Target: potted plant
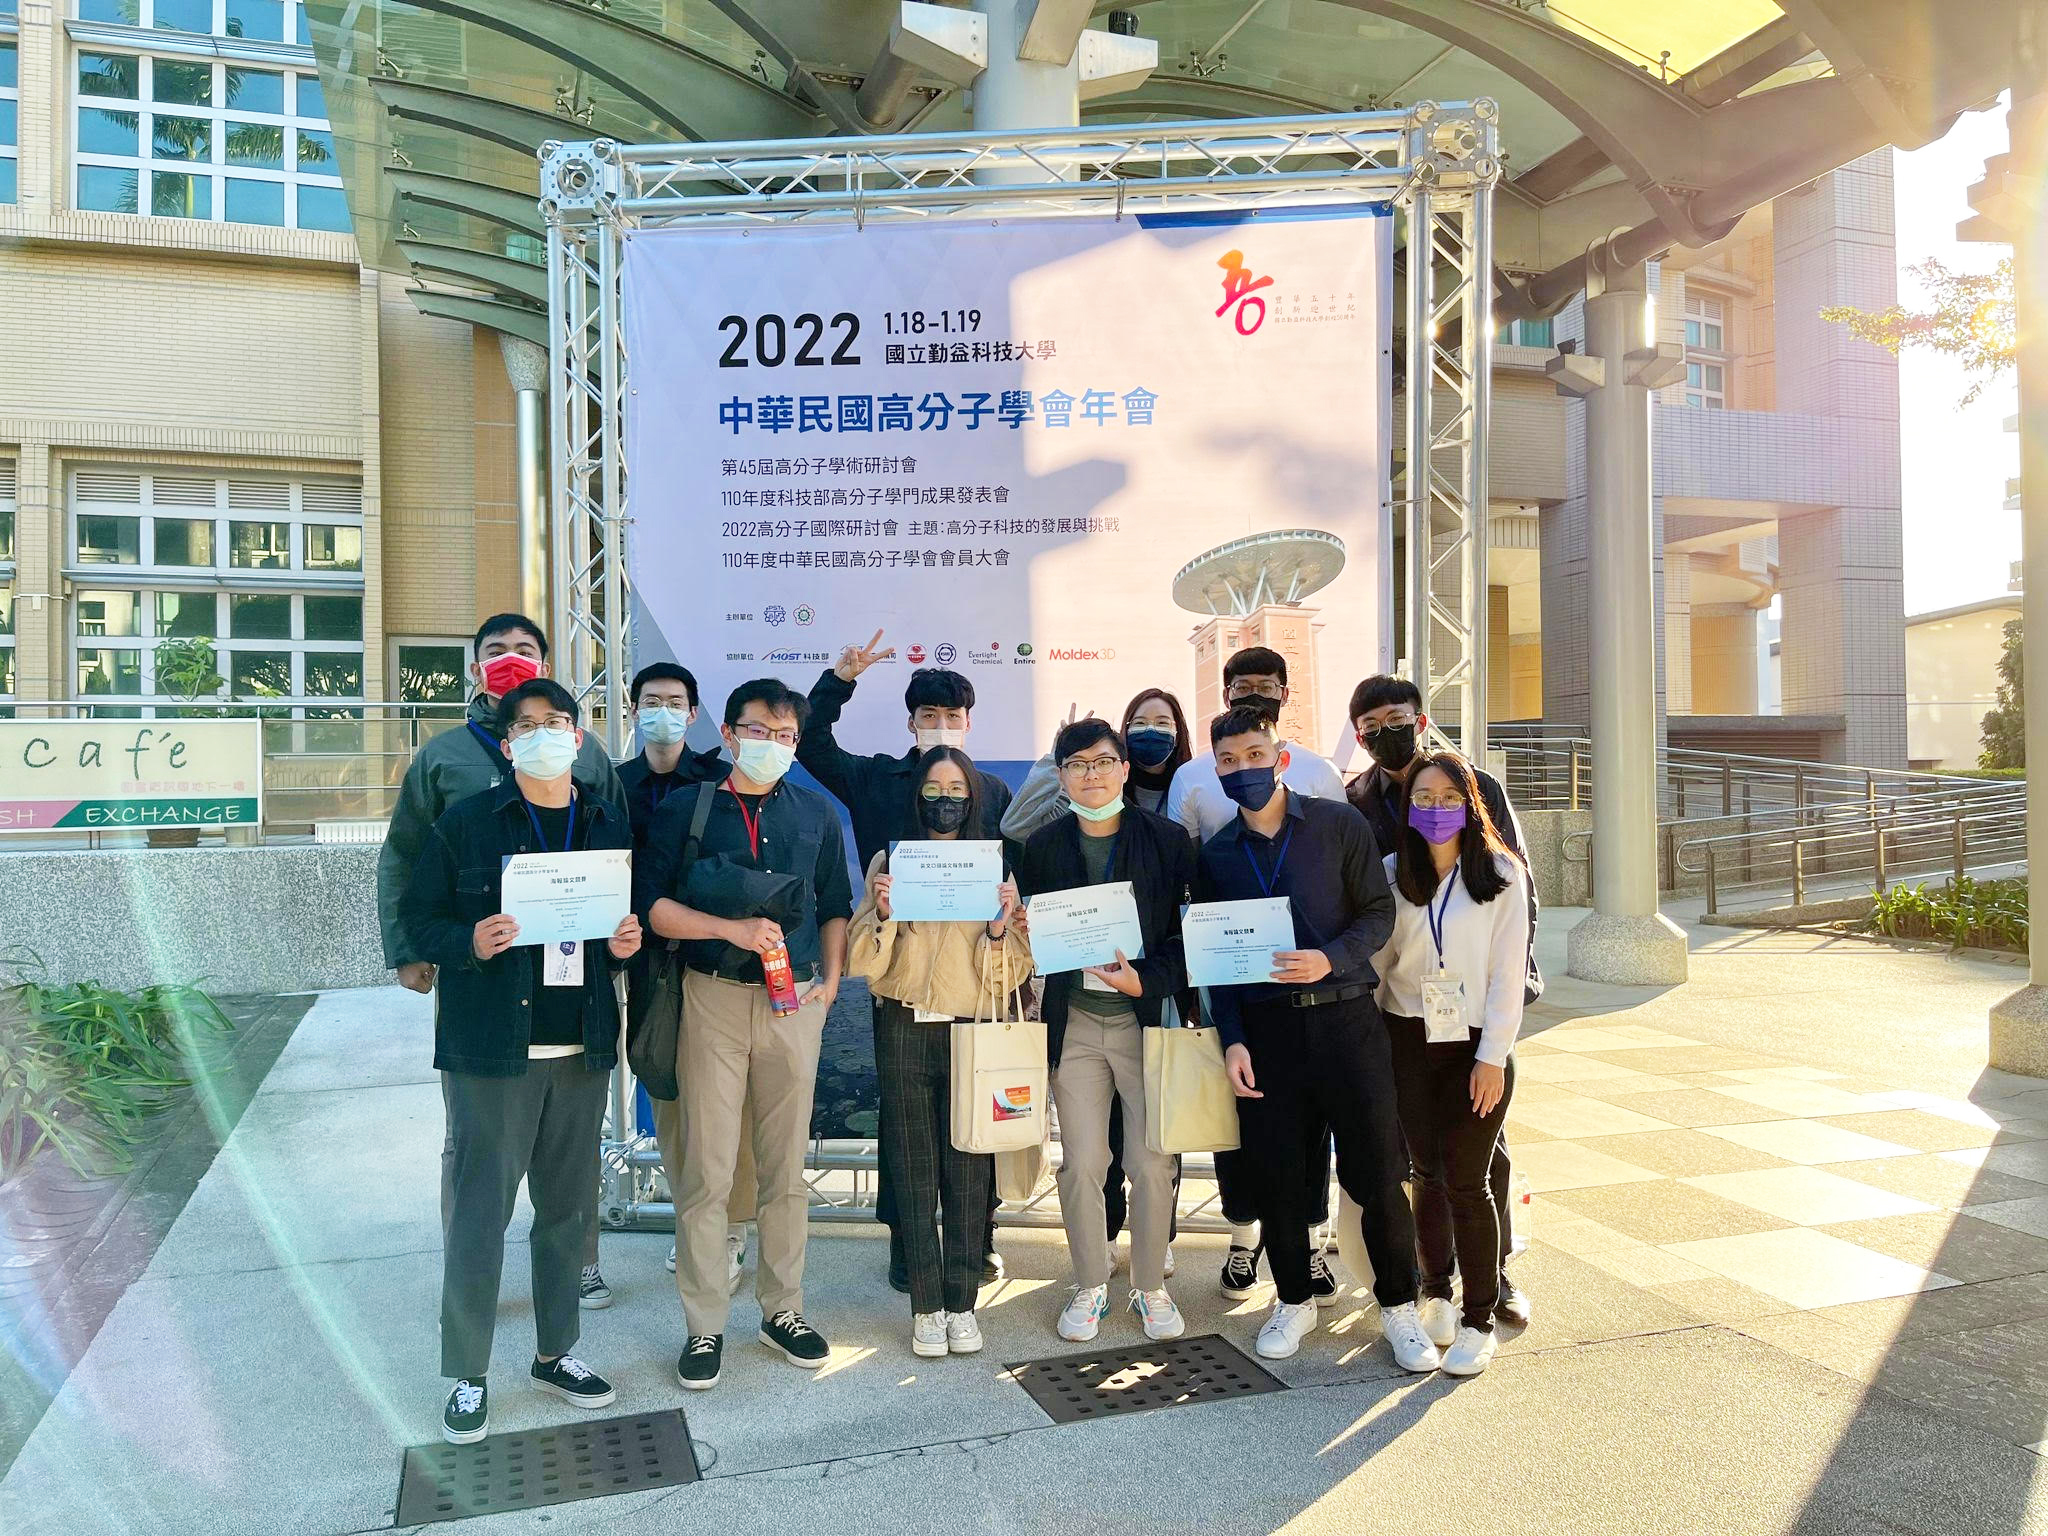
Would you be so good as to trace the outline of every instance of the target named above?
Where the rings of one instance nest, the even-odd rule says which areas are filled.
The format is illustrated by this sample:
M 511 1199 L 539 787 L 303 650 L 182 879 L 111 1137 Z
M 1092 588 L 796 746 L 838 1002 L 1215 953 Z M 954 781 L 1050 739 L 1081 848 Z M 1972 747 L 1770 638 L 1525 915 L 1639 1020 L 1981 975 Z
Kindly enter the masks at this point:
M 197 704 L 197 699 L 217 697 L 226 680 L 218 670 L 218 653 L 209 639 L 195 637 L 160 640 L 153 650 L 157 690 L 179 701 L 178 716 L 190 718 L 217 717 L 221 712 L 218 706 Z M 195 827 L 152 828 L 145 834 L 150 848 L 189 848 L 198 846 L 199 829 Z

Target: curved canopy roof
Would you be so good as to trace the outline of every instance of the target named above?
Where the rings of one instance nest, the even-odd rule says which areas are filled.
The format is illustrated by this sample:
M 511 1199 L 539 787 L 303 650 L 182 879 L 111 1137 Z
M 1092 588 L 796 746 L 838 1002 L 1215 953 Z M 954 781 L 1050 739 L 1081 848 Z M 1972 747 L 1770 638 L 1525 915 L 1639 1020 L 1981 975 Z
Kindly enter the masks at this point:
M 1496 98 L 1507 174 L 1497 205 L 1495 245 L 1504 308 L 1555 308 L 1580 287 L 1587 244 L 1623 229 L 1626 260 L 1716 238 L 1748 209 L 1879 146 L 1924 144 L 2009 84 L 2017 0 L 1293 0 L 1127 0 L 1093 5 L 1095 27 L 1122 9 L 1159 48 L 1159 67 L 1136 89 L 1083 102 L 1085 120 L 1131 122 L 1389 108 L 1424 99 Z M 541 260 L 536 149 L 545 139 L 729 140 L 966 127 L 963 90 L 939 77 L 919 77 L 891 123 L 866 123 L 855 98 L 883 51 L 898 0 L 310 0 L 308 8 L 357 232 L 368 264 L 488 298 L 489 305 L 434 306 L 488 324 L 533 302 L 519 267 Z

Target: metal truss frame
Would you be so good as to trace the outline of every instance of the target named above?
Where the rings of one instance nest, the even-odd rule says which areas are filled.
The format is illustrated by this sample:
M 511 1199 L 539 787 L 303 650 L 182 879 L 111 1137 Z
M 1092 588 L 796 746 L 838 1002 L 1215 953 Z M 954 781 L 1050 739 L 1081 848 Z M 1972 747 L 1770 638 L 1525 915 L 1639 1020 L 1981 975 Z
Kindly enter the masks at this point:
M 1340 202 L 1392 202 L 1406 212 L 1398 247 L 1408 273 L 1404 478 L 1393 496 L 1405 530 L 1408 663 L 1426 702 L 1455 689 L 1463 747 L 1475 758 L 1484 748 L 1487 461 L 1493 191 L 1500 177 L 1495 103 L 1484 100 L 1354 114 L 982 133 L 633 145 L 604 140 L 542 145 L 540 209 L 547 225 L 551 512 L 557 671 L 616 755 L 629 738 L 624 695 L 632 648 L 625 540 L 631 517 L 622 427 L 629 380 L 620 285 L 624 242 L 634 230 L 688 226 L 765 226 L 1194 212 L 1238 213 Z M 635 1183 L 631 1080 L 623 1066 L 616 1075 L 605 1212 L 614 1225 L 631 1222 L 645 1192 Z

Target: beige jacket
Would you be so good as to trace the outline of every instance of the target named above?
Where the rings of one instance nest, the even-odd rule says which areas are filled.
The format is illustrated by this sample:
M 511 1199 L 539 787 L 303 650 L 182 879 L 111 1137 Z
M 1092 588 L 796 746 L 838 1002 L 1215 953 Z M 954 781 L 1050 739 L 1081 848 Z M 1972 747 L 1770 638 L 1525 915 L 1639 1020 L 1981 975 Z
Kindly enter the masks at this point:
M 1011 925 L 1000 942 L 989 938 L 985 924 L 884 921 L 877 911 L 876 877 L 886 870 L 886 849 L 871 861 L 862 900 L 852 918 L 848 938 L 847 973 L 865 979 L 873 993 L 922 1010 L 966 1019 L 998 1017 L 1005 964 L 1010 990 L 1021 986 L 1031 974 L 1032 962 L 1028 941 Z

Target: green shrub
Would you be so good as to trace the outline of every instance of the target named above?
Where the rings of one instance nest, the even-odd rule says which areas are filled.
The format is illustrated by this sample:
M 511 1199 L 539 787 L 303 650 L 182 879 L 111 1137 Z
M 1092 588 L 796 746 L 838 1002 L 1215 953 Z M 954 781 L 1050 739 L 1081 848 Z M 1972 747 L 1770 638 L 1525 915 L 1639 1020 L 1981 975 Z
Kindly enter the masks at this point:
M 2024 877 L 1984 880 L 1966 877 L 1938 888 L 1897 886 L 1875 895 L 1875 904 L 1865 928 L 1889 937 L 1944 941 L 1953 948 L 1978 947 L 2025 953 L 2028 942 L 2027 885 Z
M 202 1048 L 234 1027 L 209 996 L 190 986 L 155 986 L 130 995 L 87 982 L 55 987 L 24 973 L 39 968 L 33 956 L 0 957 L 0 1183 L 18 1174 L 48 1145 L 74 1170 L 87 1175 L 125 1172 L 148 1119 L 167 1106 L 177 1090 L 188 1086 Z

